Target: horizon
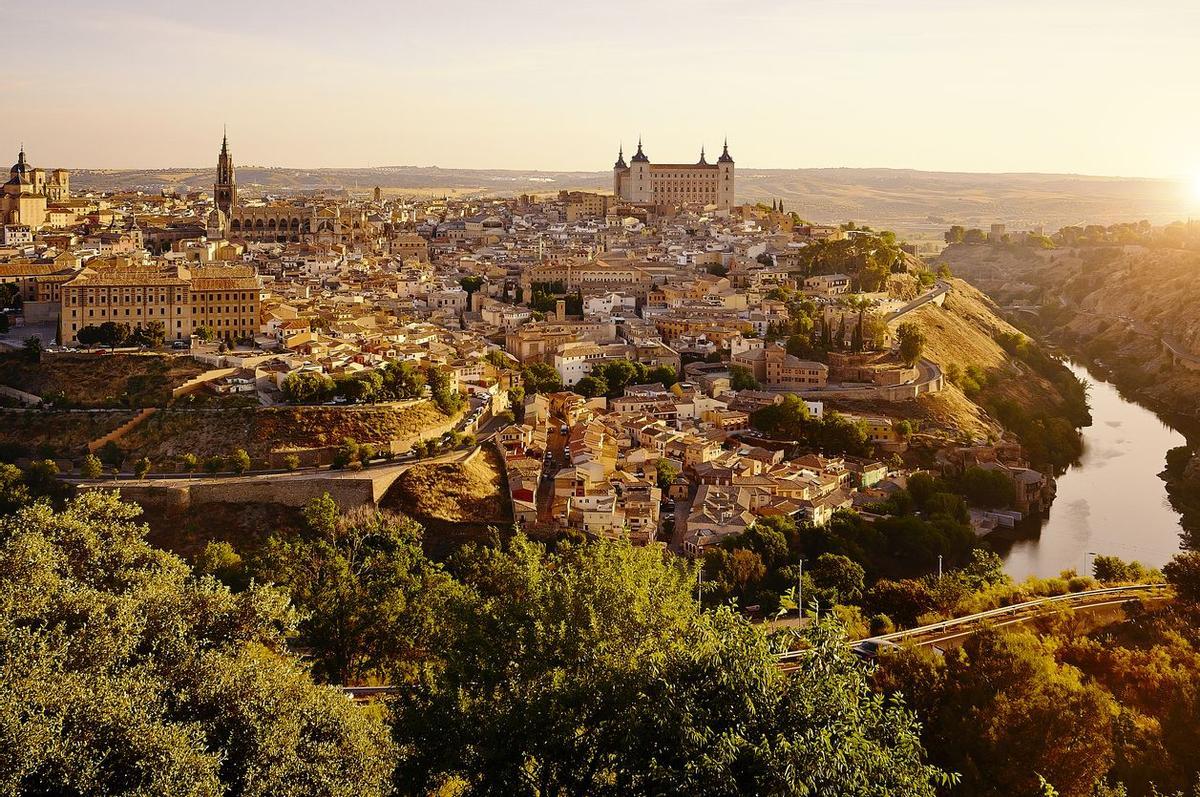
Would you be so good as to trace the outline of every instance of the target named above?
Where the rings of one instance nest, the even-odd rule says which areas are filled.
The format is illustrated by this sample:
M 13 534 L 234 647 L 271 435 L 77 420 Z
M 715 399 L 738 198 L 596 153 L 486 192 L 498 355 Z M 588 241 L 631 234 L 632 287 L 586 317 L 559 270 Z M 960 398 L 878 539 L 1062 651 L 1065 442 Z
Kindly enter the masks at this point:
M 1192 43 L 1200 24 L 1200 10 L 1178 0 L 1155 0 L 1135 6 L 1069 0 L 1051 7 L 1028 0 L 1004 5 L 921 0 L 900 5 L 873 0 L 842 4 L 768 2 L 746 9 L 709 1 L 643 6 L 620 0 L 602 11 L 521 2 L 501 8 L 475 1 L 408 13 L 374 0 L 337 9 L 338 25 L 327 24 L 328 9 L 309 0 L 238 5 L 226 0 L 185 8 L 128 0 L 95 16 L 76 0 L 52 0 L 33 8 L 0 8 L 0 21 L 25 33 L 7 44 L 13 63 L 37 61 L 43 66 L 0 87 L 0 100 L 23 110 L 8 147 L 24 142 L 36 164 L 103 170 L 194 168 L 159 164 L 212 162 L 223 122 L 232 130 L 235 159 L 287 169 L 387 168 L 370 164 L 425 163 L 448 169 L 604 172 L 623 143 L 631 151 L 640 134 L 652 161 L 687 162 L 728 137 L 734 159 L 764 169 L 849 168 L 980 174 L 1054 174 L 1188 180 L 1200 175 L 1200 156 L 1192 145 L 1200 120 L 1187 80 L 1200 62 Z M 54 42 L 54 58 L 45 59 L 45 42 Z
M 937 169 L 924 169 L 901 166 L 805 166 L 785 167 L 744 165 L 737 163 L 738 172 L 872 171 L 914 172 L 924 174 L 1011 177 L 1058 177 L 1087 179 L 1183 183 L 1189 182 L 1187 176 L 1162 176 L 1123 174 L 1100 174 L 1060 171 L 984 171 Z M 542 167 L 526 168 L 403 163 L 392 163 L 365 165 L 329 165 L 321 166 L 287 165 L 241 162 L 236 155 L 236 147 L 230 143 L 236 169 L 256 169 L 290 171 L 304 170 L 319 171 L 361 171 L 383 169 L 415 169 L 457 171 L 500 172 L 596 175 L 610 175 L 613 169 L 554 169 Z M 215 159 L 210 165 L 184 164 L 149 166 L 110 166 L 96 167 L 84 165 L 55 163 L 49 166 L 35 159 L 26 146 L 25 151 L 31 163 L 41 168 L 61 168 L 81 172 L 161 172 L 179 170 L 215 170 Z

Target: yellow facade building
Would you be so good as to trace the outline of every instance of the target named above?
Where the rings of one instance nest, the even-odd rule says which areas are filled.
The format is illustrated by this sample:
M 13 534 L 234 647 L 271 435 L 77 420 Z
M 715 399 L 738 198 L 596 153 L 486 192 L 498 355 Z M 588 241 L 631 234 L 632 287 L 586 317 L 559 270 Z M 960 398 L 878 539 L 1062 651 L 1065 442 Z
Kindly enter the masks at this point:
M 258 333 L 263 283 L 252 267 L 240 265 L 208 265 L 189 268 L 178 265 L 147 265 L 135 263 L 126 258 L 115 258 L 106 262 L 90 264 L 60 287 L 60 344 L 71 345 L 78 343 L 78 330 L 108 322 L 126 323 L 132 327 L 145 326 L 151 322 L 162 323 L 166 340 L 188 340 L 200 327 L 207 327 L 218 337 L 238 340 Z

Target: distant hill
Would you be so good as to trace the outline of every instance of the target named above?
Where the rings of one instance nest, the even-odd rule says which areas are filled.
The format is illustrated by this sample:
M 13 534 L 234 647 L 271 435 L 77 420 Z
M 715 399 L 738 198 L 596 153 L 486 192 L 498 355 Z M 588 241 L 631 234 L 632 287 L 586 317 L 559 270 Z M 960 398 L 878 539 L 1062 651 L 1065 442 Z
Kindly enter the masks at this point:
M 1045 174 L 982 174 L 889 169 L 832 168 L 824 169 L 738 169 L 738 201 L 751 202 L 783 199 L 786 208 L 813 222 L 855 221 L 892 228 L 908 235 L 934 235 L 953 223 L 977 226 L 1000 222 L 1015 226 L 1043 224 L 1050 230 L 1078 222 L 1101 223 L 1146 219 L 1159 224 L 1186 217 L 1185 192 L 1179 183 L 1166 180 Z M 378 185 L 390 194 L 478 196 L 506 196 L 524 193 L 551 193 L 562 189 L 611 190 L 610 173 L 463 169 L 405 166 L 346 169 L 299 169 L 238 166 L 239 187 L 246 195 L 308 191 L 366 193 Z M 211 189 L 215 174 L 212 168 L 176 168 L 155 170 L 73 170 L 71 183 L 79 189 L 119 189 L 157 192 L 164 188 Z

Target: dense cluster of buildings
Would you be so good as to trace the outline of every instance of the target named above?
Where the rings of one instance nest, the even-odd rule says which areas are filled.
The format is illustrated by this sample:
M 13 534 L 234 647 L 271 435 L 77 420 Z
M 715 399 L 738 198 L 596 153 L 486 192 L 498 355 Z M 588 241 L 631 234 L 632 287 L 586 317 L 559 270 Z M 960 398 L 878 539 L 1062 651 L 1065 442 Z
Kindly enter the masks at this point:
M 494 415 L 513 412 L 494 424 L 518 521 L 574 527 L 588 534 L 664 542 L 693 555 L 766 514 L 782 512 L 820 524 L 839 509 L 876 502 L 903 485 L 904 474 L 885 462 L 906 445 L 891 416 L 857 416 L 880 458 L 784 457 L 784 447 L 753 439 L 750 413 L 798 393 L 814 416 L 845 395 L 884 402 L 942 388 L 937 368 L 901 364 L 886 350 L 808 360 L 765 338 L 791 315 L 779 292 L 803 296 L 830 330 L 861 324 L 864 313 L 890 319 L 912 296 L 860 295 L 852 309 L 842 302 L 852 278 L 838 272 L 797 277 L 794 267 L 805 247 L 846 236 L 842 228 L 807 224 L 777 206 L 735 204 L 734 163 L 726 145 L 714 164 L 651 164 L 641 145 L 628 163 L 619 154 L 611 194 L 576 191 L 508 198 L 411 198 L 383 193 L 239 191 L 232 151 L 224 139 L 212 187 L 141 192 L 71 192 L 68 173 L 32 168 L 22 150 L 1 198 L 0 285 L 10 285 L 9 343 L 37 330 L 54 350 L 80 348 L 82 332 L 114 324 L 159 331 L 164 343 L 226 367 L 212 388 L 272 404 L 283 400 L 281 388 L 291 374 L 357 375 L 397 361 L 439 365 L 453 373 L 458 391 L 479 398 Z M 612 362 L 675 373 L 673 384 L 635 382 L 589 397 L 570 390 Z M 551 387 L 523 389 L 523 375 L 535 372 Z M 738 367 L 756 384 L 735 386 Z

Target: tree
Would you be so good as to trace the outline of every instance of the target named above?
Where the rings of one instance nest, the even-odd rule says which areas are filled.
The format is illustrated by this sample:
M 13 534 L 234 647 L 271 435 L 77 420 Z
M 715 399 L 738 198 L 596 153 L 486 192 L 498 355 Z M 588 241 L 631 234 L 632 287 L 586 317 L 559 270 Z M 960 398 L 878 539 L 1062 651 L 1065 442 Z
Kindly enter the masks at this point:
M 72 501 L 58 514 L 43 504 L 28 507 L 0 523 L 0 709 L 6 739 L 23 741 L 0 748 L 0 792 L 15 794 L 173 794 L 197 797 L 225 794 L 321 794 L 336 797 L 386 794 L 395 751 L 378 719 L 334 691 L 314 686 L 303 664 L 285 651 L 284 640 L 295 624 L 285 596 L 257 585 L 235 594 L 212 578 L 196 577 L 182 559 L 146 544 L 147 527 L 134 522 L 140 509 L 104 492 L 91 492 Z
M 98 326 L 89 324 L 79 329 L 75 336 L 80 345 L 89 346 L 95 345 L 101 342 L 102 338 L 101 332 Z
M 675 463 L 668 459 L 660 458 L 656 464 L 656 469 L 657 475 L 656 482 L 659 488 L 665 491 L 669 488 L 674 481 L 680 474 L 680 469 Z
M 151 469 L 152 465 L 151 461 L 146 457 L 142 457 L 134 464 L 134 476 L 140 479 L 147 476 Z
M 668 388 L 678 382 L 678 376 L 676 371 L 672 366 L 664 365 L 650 369 L 647 375 L 647 380 L 651 383 L 660 383 Z
M 98 455 L 102 462 L 113 467 L 119 467 L 124 460 L 125 454 L 117 442 L 110 440 L 98 449 Z
M 202 325 L 198 327 L 194 330 L 194 335 L 202 341 L 206 343 L 211 343 L 216 337 L 214 330 L 210 327 Z
M 103 465 L 98 457 L 90 453 L 84 457 L 80 467 L 80 476 L 85 479 L 96 479 L 103 473 Z
M 395 399 L 411 399 L 420 397 L 423 393 L 426 384 L 424 373 L 410 362 L 406 361 L 395 361 L 387 364 L 382 370 L 382 394 Z
M 165 329 L 162 321 L 150 321 L 144 326 L 139 324 L 132 333 L 131 338 L 133 342 L 139 345 L 155 348 L 161 347 L 165 341 Z
M 316 658 L 318 672 L 329 681 L 342 684 L 359 683 L 371 676 L 392 679 L 397 683 L 418 674 L 427 653 L 437 651 L 435 643 L 443 627 L 439 619 L 447 610 L 447 602 L 459 587 L 441 567 L 427 560 L 421 548 L 422 528 L 408 518 L 365 509 L 341 518 L 328 494 L 305 507 L 307 534 L 272 536 L 255 569 L 259 577 L 287 587 L 305 617 L 299 627 L 303 644 Z
M 1200 603 L 1200 552 L 1194 551 L 1186 551 L 1175 555 L 1163 568 L 1163 573 L 1180 599 L 1192 603 Z
M 108 321 L 101 324 L 98 332 L 99 338 L 98 342 L 111 348 L 123 346 L 128 342 L 132 333 L 129 324 L 121 322 Z
M 1064 797 L 1089 797 L 1094 784 L 1107 772 L 1113 760 L 1112 731 L 1117 711 L 1111 697 L 1094 683 L 1085 683 L 1076 668 L 1058 663 L 1053 656 L 1053 641 L 1042 641 L 1031 633 L 985 629 L 967 638 L 961 650 L 942 658 L 921 648 L 905 649 L 882 657 L 877 681 L 886 692 L 902 691 L 923 719 L 922 737 L 934 763 L 962 774 L 961 792 L 984 797 L 1037 793 L 1040 775 L 1053 784 Z
M 426 370 L 425 378 L 431 392 L 431 397 L 434 403 L 443 414 L 452 415 L 460 410 L 465 400 L 458 391 L 456 378 L 452 370 L 436 365 L 431 365 Z
M 294 454 L 287 454 L 284 459 L 284 465 L 287 470 L 294 471 L 300 467 L 300 460 L 298 455 Z
M 199 460 L 195 453 L 187 452 L 180 459 L 180 469 L 186 473 L 194 472 L 199 466 Z
M 926 342 L 926 338 L 920 327 L 914 322 L 903 322 L 899 327 L 897 332 L 900 358 L 909 365 L 915 365 L 920 358 Z
M 813 576 L 816 583 L 830 604 L 839 603 L 852 603 L 861 596 L 864 586 L 865 571 L 862 566 L 846 556 L 826 553 L 819 556 L 814 567 Z
M 605 395 L 608 389 L 607 381 L 599 377 L 590 375 L 578 380 L 573 389 L 574 392 L 586 398 L 590 398 Z
M 930 795 L 942 775 L 922 762 L 913 715 L 873 692 L 831 620 L 807 632 L 812 655 L 794 675 L 781 673 L 766 635 L 726 607 L 701 614 L 694 603 L 695 573 L 655 551 L 618 542 L 558 546 L 553 553 L 519 535 L 501 547 L 472 548 L 460 555 L 456 567 L 467 587 L 458 598 L 456 635 L 432 676 L 400 692 L 393 704 L 393 732 L 402 752 L 396 785 L 408 793 L 428 793 L 453 780 L 469 795 L 772 794 Z
M 975 505 L 990 508 L 1001 508 L 1011 506 L 1015 499 L 1015 484 L 1005 471 L 984 469 L 977 467 L 969 467 L 964 471 L 961 481 L 961 488 L 968 499 Z
M 242 558 L 228 541 L 209 541 L 197 556 L 193 566 L 196 573 L 202 576 L 211 576 L 233 589 L 244 590 L 249 586 L 249 579 Z
M 327 401 L 334 394 L 334 382 L 329 376 L 315 371 L 294 371 L 285 377 L 281 389 L 284 399 L 290 403 L 297 404 L 320 403 Z
M 230 468 L 237 474 L 244 474 L 251 466 L 251 459 L 246 449 L 238 448 L 234 452 L 229 459 Z
M 540 393 L 544 394 L 562 391 L 562 384 L 561 377 L 551 364 L 538 362 L 523 366 L 522 373 L 523 384 L 527 393 Z
M 1147 575 L 1146 568 L 1137 561 L 1127 562 L 1116 556 L 1098 555 L 1092 561 L 1094 577 L 1099 581 L 1108 583 L 1117 582 L 1137 582 Z
M 204 461 L 204 468 L 207 473 L 214 474 L 218 473 L 223 470 L 226 466 L 225 458 L 219 455 L 211 455 Z
M 23 473 L 20 468 L 15 465 L 0 462 L 0 516 L 11 514 L 31 502 L 33 498 L 25 482 Z
M 468 295 L 468 305 L 470 301 L 470 296 L 481 288 L 484 283 L 483 277 L 471 275 L 460 279 L 459 283 L 462 288 Z
M 730 370 L 731 378 L 730 385 L 732 389 L 736 391 L 747 390 L 757 390 L 761 387 L 750 369 L 741 365 L 731 365 Z
M 360 461 L 360 445 L 352 438 L 346 437 L 335 451 L 331 465 L 335 469 L 340 469 L 348 467 L 352 463 Z
M 607 386 L 606 394 L 610 397 L 616 397 L 622 395 L 626 385 L 644 383 L 648 373 L 646 366 L 642 363 L 625 359 L 616 359 L 600 363 L 592 368 L 592 374 L 604 380 Z
M 33 362 L 40 361 L 43 348 L 41 339 L 35 336 L 31 336 L 24 339 L 23 346 L 23 352 L 28 359 Z

